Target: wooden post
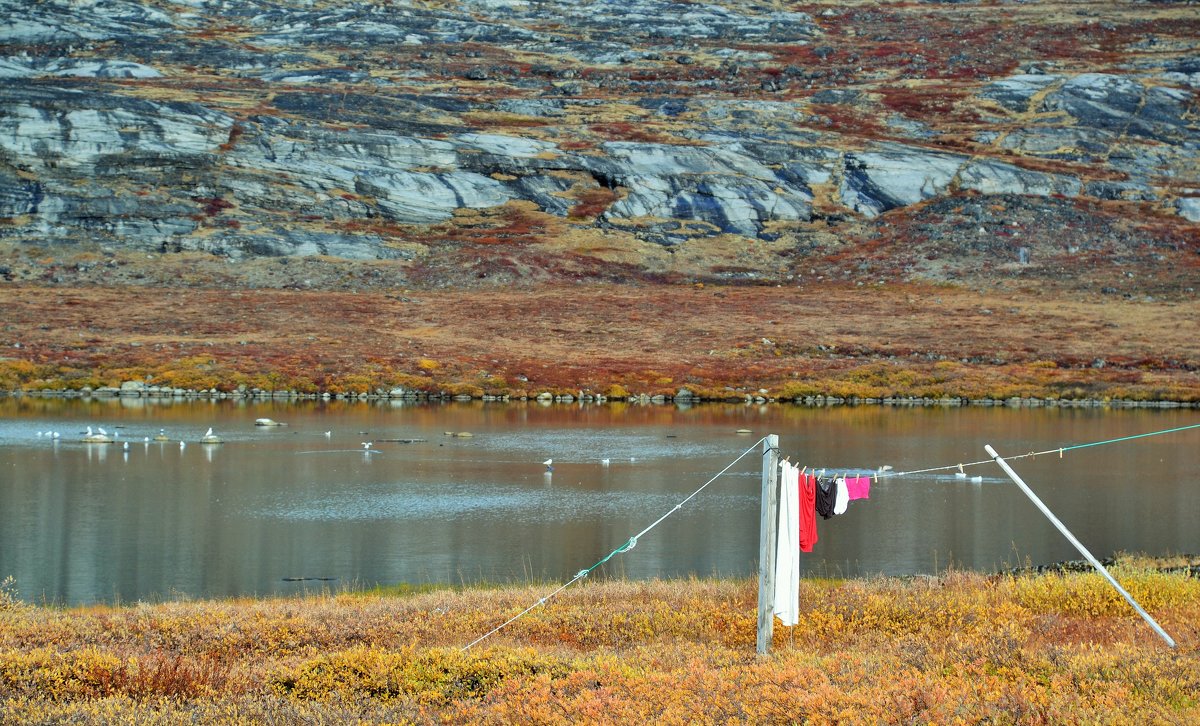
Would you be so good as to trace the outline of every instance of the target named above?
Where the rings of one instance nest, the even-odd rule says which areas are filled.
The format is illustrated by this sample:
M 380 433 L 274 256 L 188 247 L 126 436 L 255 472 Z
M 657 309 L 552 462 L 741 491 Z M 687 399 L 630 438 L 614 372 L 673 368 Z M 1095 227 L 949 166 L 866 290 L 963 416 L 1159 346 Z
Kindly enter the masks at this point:
M 772 641 L 774 617 L 774 579 L 778 521 L 779 475 L 778 434 L 769 434 L 763 444 L 763 460 L 760 515 L 759 586 L 757 632 L 757 655 L 769 655 Z

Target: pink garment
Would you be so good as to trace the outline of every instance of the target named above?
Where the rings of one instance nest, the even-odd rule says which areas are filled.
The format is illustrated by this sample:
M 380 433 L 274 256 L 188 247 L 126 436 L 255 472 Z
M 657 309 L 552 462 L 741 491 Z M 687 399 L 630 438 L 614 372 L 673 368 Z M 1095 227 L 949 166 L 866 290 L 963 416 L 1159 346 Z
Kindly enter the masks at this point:
M 869 498 L 870 485 L 871 481 L 869 477 L 861 476 L 857 477 L 846 477 L 846 484 L 848 496 L 848 500 L 864 499 Z

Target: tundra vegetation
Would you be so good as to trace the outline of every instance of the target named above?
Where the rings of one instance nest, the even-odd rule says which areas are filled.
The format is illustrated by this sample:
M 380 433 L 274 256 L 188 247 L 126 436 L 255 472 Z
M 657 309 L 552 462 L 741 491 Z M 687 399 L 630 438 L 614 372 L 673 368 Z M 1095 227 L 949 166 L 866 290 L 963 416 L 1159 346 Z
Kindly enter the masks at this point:
M 596 581 L 569 589 L 467 651 L 462 647 L 546 594 L 551 584 L 455 588 L 406 587 L 319 593 L 287 599 L 142 603 L 63 608 L 0 600 L 0 710 L 4 722 L 136 723 L 219 722 L 557 723 L 968 722 L 1032 723 L 1195 722 L 1200 716 L 1200 586 L 1193 559 L 1155 560 L 1119 557 L 1113 573 L 1179 643 L 1170 650 L 1096 573 L 984 575 L 950 570 L 932 578 L 803 579 L 799 627 L 776 627 L 771 656 L 755 655 L 757 585 L 753 580 Z

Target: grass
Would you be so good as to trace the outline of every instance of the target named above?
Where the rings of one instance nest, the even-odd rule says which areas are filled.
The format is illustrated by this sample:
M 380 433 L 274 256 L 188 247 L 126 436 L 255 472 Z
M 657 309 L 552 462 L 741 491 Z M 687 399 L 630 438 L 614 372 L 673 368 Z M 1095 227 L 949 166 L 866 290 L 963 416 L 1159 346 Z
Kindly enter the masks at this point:
M 603 581 L 571 588 L 469 651 L 460 648 L 548 592 L 545 586 L 342 593 L 277 600 L 181 602 L 67 609 L 36 607 L 0 597 L 0 721 L 95 723 L 249 722 L 529 723 L 992 722 L 1195 722 L 1200 715 L 1200 582 L 1181 574 L 1162 574 L 1147 560 L 1123 557 L 1113 569 L 1118 578 L 1179 642 L 1170 651 L 1097 574 L 990 576 L 952 571 L 931 579 L 805 580 L 801 587 L 801 626 L 776 629 L 772 656 L 755 656 L 756 584 L 753 580 Z
M 735 397 L 762 389 L 783 400 L 819 394 L 864 398 L 895 396 L 997 398 L 1020 397 L 1200 401 L 1200 347 L 1193 332 L 1198 303 L 1061 299 L 1053 296 L 964 290 L 949 286 L 895 285 L 872 287 L 820 282 L 783 288 L 688 285 L 548 284 L 544 286 L 443 291 L 397 289 L 363 292 L 179 288 L 167 295 L 155 288 L 89 286 L 49 288 L 22 283 L 0 288 L 7 340 L 20 342 L 0 355 L 0 390 L 95 387 L 139 380 L 158 386 L 231 391 L 240 387 L 304 392 L 359 393 L 401 386 L 418 391 L 519 396 L 543 392 L 672 395 L 682 386 L 705 398 Z M 96 317 L 96 308 L 133 312 Z M 44 317 L 47 303 L 56 308 L 53 321 Z

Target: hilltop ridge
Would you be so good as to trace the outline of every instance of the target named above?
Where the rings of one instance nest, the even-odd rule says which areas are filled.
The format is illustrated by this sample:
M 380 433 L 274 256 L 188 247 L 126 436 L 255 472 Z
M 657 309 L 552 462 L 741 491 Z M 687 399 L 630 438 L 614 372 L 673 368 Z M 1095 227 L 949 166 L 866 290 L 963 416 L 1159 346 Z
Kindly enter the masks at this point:
M 29 246 L 100 254 L 201 252 L 229 260 L 313 256 L 376 262 L 394 284 L 468 286 L 582 278 L 751 283 L 838 274 L 873 280 L 1077 279 L 1077 289 L 1171 296 L 1195 285 L 1200 208 L 1196 87 L 1200 86 L 1199 21 L 1189 3 L 872 3 L 662 2 L 316 2 L 104 0 L 89 3 L 0 1 L 9 23 L 0 45 L 0 240 L 11 242 L 7 277 L 18 280 L 73 279 L 69 269 L 49 274 L 18 253 Z

